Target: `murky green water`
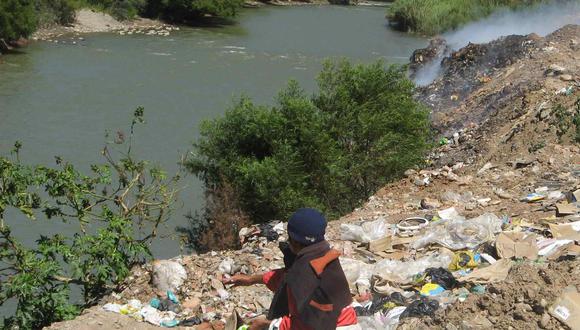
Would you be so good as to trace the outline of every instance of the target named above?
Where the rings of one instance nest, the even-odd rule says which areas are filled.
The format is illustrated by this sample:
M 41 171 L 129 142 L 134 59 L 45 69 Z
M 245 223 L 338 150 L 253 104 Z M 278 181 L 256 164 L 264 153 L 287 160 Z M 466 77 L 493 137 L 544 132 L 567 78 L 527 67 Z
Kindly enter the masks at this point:
M 103 147 L 105 130 L 127 130 L 135 106 L 144 105 L 147 125 L 138 129 L 138 154 L 174 172 L 180 154 L 185 153 L 196 136 L 199 121 L 222 114 L 236 95 L 246 94 L 258 102 L 271 102 L 277 91 L 291 78 L 298 79 L 306 89 L 314 89 L 314 78 L 326 57 L 344 57 L 364 62 L 382 58 L 389 62 L 406 62 L 412 51 L 426 44 L 426 40 L 390 30 L 384 18 L 385 8 L 341 7 L 317 7 L 267 8 L 244 11 L 238 19 L 238 24 L 221 28 L 186 28 L 167 37 L 136 35 L 93 34 L 75 44 L 36 43 L 24 50 L 21 55 L 4 56 L 0 69 L 0 154 L 7 154 L 15 140 L 23 141 L 22 158 L 27 162 L 52 163 L 56 154 L 85 169 L 90 162 L 100 161 L 99 150 Z M 55 232 L 72 233 L 78 229 L 78 225 L 49 221 L 30 221 L 18 216 L 9 216 L 8 221 L 17 235 L 27 242 L 37 239 L 39 234 Z M 175 227 L 186 222 L 183 214 L 198 209 L 202 202 L 203 192 L 199 183 L 194 177 L 188 177 L 179 207 L 165 231 L 172 234 Z M 167 238 L 156 243 L 154 249 L 156 256 L 163 258 L 179 253 L 178 241 Z

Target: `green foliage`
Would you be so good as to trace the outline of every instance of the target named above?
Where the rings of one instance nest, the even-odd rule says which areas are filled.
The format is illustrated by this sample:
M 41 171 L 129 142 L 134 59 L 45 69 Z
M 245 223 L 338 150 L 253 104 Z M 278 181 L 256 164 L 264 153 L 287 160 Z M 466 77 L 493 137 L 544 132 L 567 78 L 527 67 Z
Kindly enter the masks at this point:
M 469 22 L 483 18 L 500 9 L 528 6 L 543 0 L 395 0 L 388 10 L 387 17 L 390 21 L 396 24 L 402 29 L 432 35 L 456 28 Z
M 243 0 L 148 0 L 145 11 L 146 16 L 159 17 L 172 21 L 180 22 L 187 21 L 193 21 L 207 15 L 215 17 L 234 17 L 243 4 Z
M 127 276 L 132 266 L 143 262 L 150 257 L 149 244 L 156 235 L 158 226 L 166 220 L 177 191 L 173 187 L 177 178 L 167 179 L 162 171 L 144 161 L 137 161 L 131 156 L 132 133 L 127 142 L 118 139 L 102 150 L 107 163 L 91 166 L 91 175 L 81 174 L 74 166 L 57 157 L 57 168 L 22 165 L 18 159 L 0 157 L 0 266 L 0 306 L 10 300 L 16 300 L 17 306 L 15 314 L 5 319 L 2 326 L 9 328 L 37 329 L 56 321 L 72 318 L 83 308 L 91 305 Z M 40 214 L 48 219 L 59 218 L 66 223 L 77 223 L 79 230 L 72 238 L 57 234 L 51 236 L 41 235 L 34 246 L 23 246 L 12 233 L 9 226 L 12 219 L 5 218 L 12 207 L 33 220 Z M 79 305 L 72 304 L 69 299 L 71 285 L 79 286 L 83 294 L 83 303 Z M 126 146 L 126 150 L 119 150 L 119 158 L 114 157 L 110 151 L 115 144 Z M 135 124 L 142 121 L 142 107 L 135 112 L 135 119 L 131 127 L 131 133 Z M 17 156 L 21 146 L 18 142 L 12 154 Z
M 4 39 L 8 41 L 16 40 L 20 38 L 29 36 L 36 29 L 37 23 L 34 8 L 34 3 L 30 0 L 0 0 L 0 39 Z
M 43 27 L 47 27 L 55 24 L 66 25 L 74 22 L 75 16 L 75 4 L 70 0 L 34 0 L 38 26 Z
M 574 129 L 573 134 L 571 140 L 577 143 L 580 143 L 580 97 L 575 103 L 573 107 L 569 109 L 567 109 L 563 106 L 561 104 L 557 104 L 552 110 L 553 117 L 552 124 L 556 130 L 556 134 L 560 142 L 562 141 L 568 132 L 572 129 Z
M 316 207 L 334 216 L 348 212 L 384 184 L 402 174 L 407 168 L 419 164 L 430 144 L 428 111 L 412 98 L 413 85 L 406 77 L 404 67 L 391 66 L 386 70 L 382 62 L 366 65 L 353 65 L 346 61 L 336 63 L 327 63 L 318 78 L 319 92 L 310 97 L 293 81 L 279 94 L 274 107 L 257 106 L 244 96 L 226 112 L 225 117 L 203 122 L 201 126 L 201 137 L 194 145 L 194 151 L 187 163 L 188 169 L 203 179 L 208 189 L 216 189 L 225 184 L 232 185 L 243 211 L 256 221 L 275 218 L 284 219 L 298 207 Z

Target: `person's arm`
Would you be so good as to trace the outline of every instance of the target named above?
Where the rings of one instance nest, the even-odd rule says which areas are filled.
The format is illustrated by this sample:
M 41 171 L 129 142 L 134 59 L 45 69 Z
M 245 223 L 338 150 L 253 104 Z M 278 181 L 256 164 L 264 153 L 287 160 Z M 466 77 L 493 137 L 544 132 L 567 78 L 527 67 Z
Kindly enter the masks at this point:
M 263 278 L 265 274 L 248 275 L 240 274 L 236 274 L 231 277 L 227 278 L 222 278 L 222 283 L 227 284 L 232 284 L 235 286 L 248 286 L 256 284 L 264 284 Z

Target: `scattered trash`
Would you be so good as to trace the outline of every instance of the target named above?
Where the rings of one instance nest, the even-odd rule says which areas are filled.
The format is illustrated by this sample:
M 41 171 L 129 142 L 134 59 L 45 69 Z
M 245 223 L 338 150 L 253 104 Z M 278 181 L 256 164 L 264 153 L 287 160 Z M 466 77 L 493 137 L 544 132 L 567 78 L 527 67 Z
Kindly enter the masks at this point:
M 437 284 L 433 283 L 427 283 L 421 288 L 420 293 L 423 296 L 436 296 L 440 294 L 445 291 L 445 288 Z
M 438 254 L 433 254 L 413 261 L 405 261 L 407 262 L 386 259 L 382 260 L 375 265 L 373 272 L 374 276 L 392 283 L 407 284 L 412 282 L 415 275 L 424 273 L 427 268 L 447 268 L 452 259 L 448 255 Z
M 152 282 L 155 287 L 161 292 L 176 291 L 180 288 L 184 281 L 187 277 L 187 273 L 184 267 L 179 263 L 175 261 L 165 260 L 155 260 L 152 264 Z
M 426 269 L 425 274 L 426 276 L 425 281 L 432 283 L 438 284 L 445 289 L 448 290 L 452 289 L 456 287 L 458 283 L 452 274 L 445 268 L 440 267 L 438 268 L 430 268 Z
M 418 249 L 434 243 L 439 244 L 453 250 L 467 249 L 472 249 L 483 243 L 494 239 L 494 234 L 501 231 L 502 220 L 493 214 L 488 213 L 467 221 L 457 215 L 456 211 L 453 209 L 454 212 L 448 212 L 451 214 L 444 214 L 445 216 L 453 218 L 432 223 L 426 228 L 427 233 L 424 236 L 413 243 L 412 247 Z
M 360 225 L 348 224 L 340 224 L 341 239 L 344 240 L 355 241 L 364 243 L 368 243 L 373 240 L 379 239 L 385 237 L 390 230 L 384 219 L 381 218 L 377 220 L 364 222 Z
M 400 221 L 396 226 L 397 228 L 397 233 L 399 236 L 406 237 L 412 236 L 418 233 L 423 228 L 427 226 L 429 222 L 428 220 L 422 217 L 411 217 Z
M 432 300 L 425 297 L 421 298 L 410 303 L 407 307 L 402 313 L 400 317 L 402 318 L 409 317 L 418 317 L 426 315 L 432 316 L 439 307 L 439 302 L 436 300 Z
M 534 261 L 538 256 L 538 249 L 536 241 L 536 235 L 532 233 L 516 232 L 504 232 L 499 234 L 496 243 L 497 252 L 499 257 L 508 259 L 515 258 L 526 258 Z
M 558 299 L 554 303 L 549 309 L 550 314 L 566 325 L 575 330 L 580 328 L 580 294 L 577 290 L 575 286 L 568 286 L 564 291 Z
M 512 262 L 508 259 L 501 259 L 494 264 L 484 268 L 479 268 L 475 270 L 469 274 L 458 279 L 460 282 L 483 283 L 488 283 L 499 282 L 505 280 L 512 266 Z
M 546 196 L 538 193 L 531 193 L 520 200 L 522 201 L 531 203 L 543 200 L 547 197 Z
M 471 292 L 477 294 L 484 294 L 486 290 L 486 286 L 484 285 L 479 284 L 477 285 L 476 285 L 471 288 Z
M 470 269 L 478 267 L 478 263 L 475 259 L 475 256 L 472 251 L 459 251 L 455 253 L 453 259 L 449 267 L 450 270 L 455 271 L 465 269 Z

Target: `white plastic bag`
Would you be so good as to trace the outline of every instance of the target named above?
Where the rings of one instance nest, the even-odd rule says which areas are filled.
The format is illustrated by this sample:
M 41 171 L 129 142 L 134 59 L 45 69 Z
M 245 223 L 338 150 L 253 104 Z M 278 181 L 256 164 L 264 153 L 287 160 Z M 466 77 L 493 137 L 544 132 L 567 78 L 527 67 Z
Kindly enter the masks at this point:
M 449 255 L 441 254 L 434 254 L 412 261 L 407 261 L 405 262 L 396 260 L 386 259 L 380 261 L 374 266 L 373 275 L 374 275 L 390 282 L 405 284 L 412 282 L 415 275 L 422 273 L 428 268 L 436 268 L 440 267 L 447 268 L 451 262 L 451 258 Z
M 502 220 L 492 213 L 487 213 L 470 220 L 465 220 L 452 214 L 451 219 L 438 221 L 430 224 L 426 229 L 426 234 L 412 244 L 413 249 L 418 249 L 433 243 L 442 245 L 452 250 L 471 249 L 483 243 L 494 239 L 496 233 L 501 231 Z
M 365 243 L 385 237 L 389 231 L 389 226 L 385 223 L 384 218 L 380 218 L 376 220 L 364 222 L 360 225 L 350 224 L 341 224 L 340 228 L 341 238 L 343 240 L 355 241 Z
M 370 287 L 370 279 L 373 273 L 374 266 L 355 259 L 345 258 L 341 257 L 339 260 L 348 282 L 351 287 L 359 283 Z
M 153 268 L 152 275 L 152 281 L 154 285 L 158 290 L 164 291 L 169 291 L 176 292 L 183 283 L 187 277 L 187 273 L 185 269 L 182 265 L 175 261 L 167 260 L 155 260 L 152 264 Z

